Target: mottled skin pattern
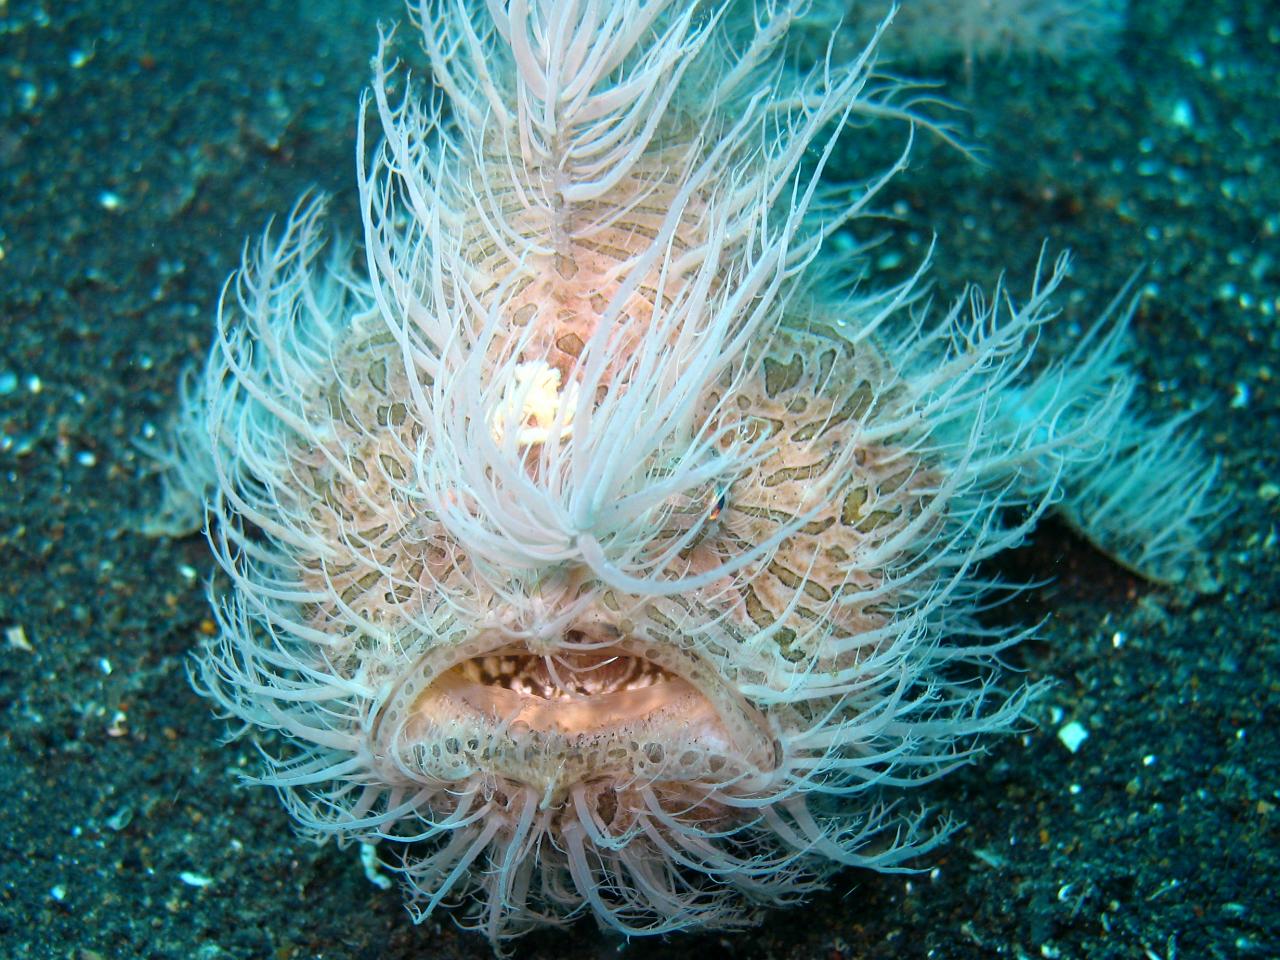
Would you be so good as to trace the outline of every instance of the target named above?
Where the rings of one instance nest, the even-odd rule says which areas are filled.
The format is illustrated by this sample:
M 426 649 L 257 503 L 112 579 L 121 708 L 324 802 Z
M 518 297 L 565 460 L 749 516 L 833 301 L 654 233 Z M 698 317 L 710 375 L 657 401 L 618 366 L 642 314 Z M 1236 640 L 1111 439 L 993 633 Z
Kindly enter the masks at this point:
M 529 593 L 548 606 L 591 599 L 569 628 L 625 646 L 629 638 L 644 638 L 635 651 L 653 660 L 664 647 L 688 648 L 703 642 L 679 637 L 690 622 L 715 625 L 721 645 L 731 650 L 764 633 L 769 646 L 789 661 L 822 661 L 825 639 L 865 634 L 884 625 L 891 603 L 884 598 L 866 608 L 832 601 L 878 585 L 875 573 L 849 573 L 858 553 L 870 550 L 899 531 L 926 495 L 931 470 L 919 458 L 880 444 L 843 457 L 856 432 L 893 402 L 887 365 L 870 344 L 852 347 L 835 326 L 792 316 L 772 337 L 748 377 L 734 386 L 733 418 L 743 436 L 768 436 L 767 455 L 725 489 L 709 488 L 686 509 L 716 518 L 688 555 L 689 570 L 705 569 L 767 538 L 783 524 L 805 515 L 805 522 L 763 562 L 700 592 L 660 600 L 622 595 L 573 568 L 547 571 Z M 412 470 L 405 453 L 419 442 L 398 398 L 407 395 L 394 344 L 386 335 L 354 339 L 337 378 L 316 395 L 317 415 L 346 426 L 324 457 L 311 448 L 296 451 L 298 475 L 307 476 L 305 513 L 334 551 L 329 557 L 295 556 L 303 584 L 335 595 L 331 605 L 303 608 L 309 626 L 328 637 L 320 669 L 373 670 L 393 677 L 434 675 L 433 650 L 442 665 L 460 659 L 457 647 L 475 639 L 479 629 L 441 607 L 441 589 L 457 583 L 468 605 L 491 606 L 493 599 L 470 596 L 468 561 L 433 517 L 415 510 L 403 487 Z M 546 290 L 546 299 L 558 303 L 557 286 L 536 263 L 533 272 L 544 275 L 515 297 L 512 315 L 534 302 L 530 289 Z M 576 319 L 564 326 L 550 325 L 542 345 L 581 335 L 582 321 Z M 360 648 L 369 638 L 362 621 L 394 634 L 366 657 Z M 835 482 L 837 493 L 815 503 L 811 491 Z M 384 661 L 392 642 L 405 652 L 393 665 Z M 490 752 L 521 749 L 519 742 L 489 745 Z M 591 276 L 581 269 L 574 279 L 591 291 Z M 714 407 L 721 393 L 713 388 L 704 407 Z M 758 682 L 767 676 L 768 664 L 756 666 Z M 344 478 L 332 463 L 345 463 L 351 475 Z M 548 751 L 545 763 L 559 765 L 556 751 Z M 382 723 L 374 725 L 376 735 L 389 736 Z M 686 677 L 695 661 L 680 661 Z

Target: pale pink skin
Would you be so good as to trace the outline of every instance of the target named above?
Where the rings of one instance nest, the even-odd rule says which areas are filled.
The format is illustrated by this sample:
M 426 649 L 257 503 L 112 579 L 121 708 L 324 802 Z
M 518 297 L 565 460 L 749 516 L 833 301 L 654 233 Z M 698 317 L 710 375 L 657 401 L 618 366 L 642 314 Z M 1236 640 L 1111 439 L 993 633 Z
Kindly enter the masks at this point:
M 1038 276 L 1025 303 L 973 294 L 927 322 L 914 279 L 894 289 L 833 297 L 843 269 L 820 251 L 830 233 L 857 219 L 893 170 L 841 194 L 818 178 L 842 126 L 855 117 L 915 122 L 900 87 L 870 78 L 870 54 L 792 78 L 771 59 L 799 5 L 777 4 L 755 35 L 730 46 L 725 8 L 703 17 L 679 2 L 516 2 L 467 21 L 454 5 L 420 12 L 427 55 L 449 107 L 390 101 L 380 56 L 371 99 L 386 141 L 359 149 L 364 268 L 339 244 L 321 261 L 320 202 L 306 202 L 250 256 L 223 304 L 205 379 L 189 390 L 170 454 L 169 501 L 152 527 L 173 533 L 208 505 L 214 549 L 232 585 L 214 599 L 221 631 L 201 652 L 196 684 L 246 726 L 281 734 L 265 775 L 306 830 L 347 840 L 376 841 L 402 872 L 419 917 L 449 902 L 493 941 L 587 913 L 624 934 L 744 924 L 766 906 L 800 898 L 842 864 L 897 870 L 948 832 L 896 795 L 970 758 L 981 735 L 1014 725 L 1033 690 L 1000 684 L 995 657 L 1023 634 L 979 629 L 972 615 L 991 587 L 975 565 L 1019 541 L 1051 505 L 1123 561 L 1162 581 L 1198 583 L 1196 541 L 1212 476 L 1192 446 L 1132 418 L 1132 379 L 1118 362 L 1126 310 L 1103 319 L 1071 357 L 1024 372 L 1065 261 Z

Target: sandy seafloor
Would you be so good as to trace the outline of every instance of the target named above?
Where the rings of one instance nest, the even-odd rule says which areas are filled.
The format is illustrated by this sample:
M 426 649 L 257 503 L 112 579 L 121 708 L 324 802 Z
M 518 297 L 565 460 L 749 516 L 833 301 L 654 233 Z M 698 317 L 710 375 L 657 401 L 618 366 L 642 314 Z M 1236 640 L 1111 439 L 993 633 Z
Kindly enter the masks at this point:
M 202 539 L 146 540 L 131 529 L 154 495 L 132 440 L 166 417 L 179 373 L 202 356 L 218 291 L 245 241 L 310 185 L 336 192 L 334 220 L 353 228 L 353 120 L 379 18 L 401 17 L 393 2 L 0 1 L 0 629 L 0 956 L 16 958 L 486 958 L 489 946 L 441 917 L 415 928 L 396 894 L 370 885 L 354 853 L 299 841 L 272 793 L 236 785 L 253 761 L 250 743 L 219 744 L 224 729 L 185 681 L 186 655 L 208 623 L 202 583 L 212 568 Z M 1041 241 L 1078 252 L 1066 316 L 1050 339 L 1066 339 L 1142 263 L 1152 292 L 1134 322 L 1134 356 L 1152 409 L 1162 416 L 1198 406 L 1206 448 L 1222 460 L 1221 493 L 1230 503 L 1213 552 L 1222 592 L 1200 599 L 1146 585 L 1052 525 L 1003 567 L 1055 581 L 1014 605 L 1012 616 L 1050 620 L 1016 658 L 1032 677 L 1056 677 L 1032 731 L 994 743 L 990 757 L 921 793 L 968 825 L 914 877 L 845 872 L 828 892 L 748 933 L 620 944 L 586 926 L 527 937 L 518 955 L 531 958 L 656 957 L 687 950 L 711 958 L 1219 958 L 1280 956 L 1280 625 L 1277 617 L 1280 502 L 1280 171 L 1280 27 L 1268 2 L 1137 2 L 1115 50 L 1065 63 L 999 58 L 978 63 L 968 84 L 957 62 L 929 66 L 972 111 L 965 123 L 988 153 L 985 168 L 926 143 L 894 190 L 908 257 L 937 232 L 936 280 L 944 295 L 1006 267 L 1015 290 L 1027 280 Z M 1072 755 L 1055 735 L 1071 719 L 1088 727 L 1089 739 Z M 852 134 L 836 164 L 854 171 L 861 143 Z

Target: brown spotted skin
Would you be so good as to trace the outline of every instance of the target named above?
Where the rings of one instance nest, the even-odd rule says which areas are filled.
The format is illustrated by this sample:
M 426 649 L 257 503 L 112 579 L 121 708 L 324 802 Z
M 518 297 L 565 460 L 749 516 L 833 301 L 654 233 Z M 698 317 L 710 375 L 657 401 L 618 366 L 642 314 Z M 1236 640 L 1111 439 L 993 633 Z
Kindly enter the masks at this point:
M 793 661 L 822 656 L 821 639 L 847 637 L 883 624 L 883 615 L 839 599 L 879 584 L 878 571 L 848 572 L 855 556 L 892 536 L 920 506 L 930 469 L 885 444 L 860 445 L 859 428 L 897 410 L 893 374 L 872 345 L 851 345 L 835 327 L 814 323 L 801 327 L 794 319 L 776 332 L 754 376 L 736 399 L 745 431 L 768 431 L 767 458 L 733 485 L 720 518 L 722 540 L 743 547 L 766 540 L 777 528 L 808 512 L 814 515 L 783 542 L 768 561 L 734 585 L 739 600 L 735 616 L 744 634 L 770 629 L 783 620 L 775 639 L 784 656 Z M 814 492 L 830 485 L 827 497 L 815 505 Z
M 652 146 L 643 159 L 602 198 L 578 205 L 562 215 L 548 217 L 544 211 L 528 209 L 528 192 L 554 187 L 555 171 L 522 167 L 516 146 L 504 151 L 499 147 L 485 157 L 497 183 L 488 188 L 497 205 L 486 216 L 499 219 L 512 235 L 535 244 L 539 252 L 530 254 L 517 272 L 510 250 L 499 245 L 479 217 L 467 227 L 467 259 L 474 264 L 475 276 L 485 280 L 478 293 L 485 303 L 499 302 L 509 333 L 494 340 L 495 354 L 505 350 L 511 341 L 522 338 L 521 362 L 543 360 L 560 372 L 563 383 L 570 381 L 572 369 L 624 281 L 622 269 L 657 242 L 670 207 L 679 200 L 679 173 L 697 160 L 691 146 L 674 135 Z M 682 282 L 678 274 L 660 277 L 661 257 L 618 309 L 612 327 L 626 331 L 627 340 L 616 345 L 617 356 L 625 357 L 639 344 L 660 295 L 670 305 L 674 288 Z M 664 240 L 672 258 L 704 240 L 703 230 L 684 228 Z M 696 196 L 687 201 L 686 221 L 695 221 L 702 201 Z M 507 174 L 514 168 L 522 170 L 518 183 Z

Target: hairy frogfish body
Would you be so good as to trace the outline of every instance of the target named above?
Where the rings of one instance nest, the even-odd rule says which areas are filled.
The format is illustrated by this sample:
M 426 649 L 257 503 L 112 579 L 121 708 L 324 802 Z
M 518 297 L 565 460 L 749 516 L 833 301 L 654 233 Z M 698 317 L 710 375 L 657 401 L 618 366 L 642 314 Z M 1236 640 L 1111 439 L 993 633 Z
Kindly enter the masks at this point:
M 981 562 L 1020 541 L 1051 510 L 1120 562 L 1154 580 L 1196 590 L 1208 582 L 1198 541 L 1212 516 L 1213 469 L 1174 423 L 1154 426 L 1134 410 L 1135 381 L 1120 361 L 1129 307 L 1118 303 L 1066 357 L 1031 360 L 1064 265 L 1046 263 L 1024 299 L 968 293 L 947 310 L 927 309 L 920 275 L 874 291 L 858 277 L 858 255 L 829 252 L 834 232 L 853 234 L 897 166 L 854 184 L 823 179 L 830 155 L 872 124 L 922 125 L 909 87 L 874 74 L 872 55 L 800 69 L 782 53 L 805 1 L 442 0 L 418 11 L 433 83 L 428 97 L 392 96 L 383 52 L 361 117 L 357 154 L 362 243 L 325 241 L 319 199 L 306 200 L 251 253 L 222 301 L 207 369 L 189 384 L 168 455 L 167 498 L 154 530 L 191 530 L 208 511 L 210 540 L 225 575 L 214 596 L 219 629 L 197 654 L 196 686 L 259 739 L 269 758 L 263 776 L 310 834 L 378 844 L 421 918 L 445 903 L 497 944 L 532 927 L 587 915 L 624 934 L 739 925 L 818 887 L 841 865 L 898 869 L 947 833 L 911 800 L 910 789 L 972 756 L 983 735 L 1015 725 L 1033 689 L 1002 679 L 997 656 L 1025 633 L 992 627 L 978 616 L 994 586 Z

